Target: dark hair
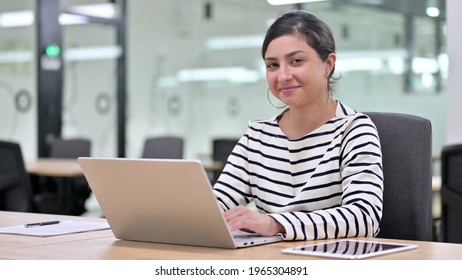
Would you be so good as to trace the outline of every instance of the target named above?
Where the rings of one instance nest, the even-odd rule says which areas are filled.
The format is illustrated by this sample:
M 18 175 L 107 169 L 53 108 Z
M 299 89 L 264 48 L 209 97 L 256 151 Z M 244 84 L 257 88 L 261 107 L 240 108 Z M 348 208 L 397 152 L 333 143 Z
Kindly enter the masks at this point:
M 301 10 L 293 10 L 285 13 L 275 20 L 275 21 L 268 29 L 265 36 L 262 47 L 262 56 L 264 60 L 268 46 L 273 40 L 282 36 L 289 35 L 299 36 L 305 40 L 307 44 L 317 52 L 322 61 L 326 61 L 330 53 L 335 53 L 335 40 L 333 36 L 331 28 L 317 16 L 308 12 Z M 329 93 L 333 87 L 335 80 L 332 76 L 335 70 L 335 64 L 329 76 L 328 88 Z

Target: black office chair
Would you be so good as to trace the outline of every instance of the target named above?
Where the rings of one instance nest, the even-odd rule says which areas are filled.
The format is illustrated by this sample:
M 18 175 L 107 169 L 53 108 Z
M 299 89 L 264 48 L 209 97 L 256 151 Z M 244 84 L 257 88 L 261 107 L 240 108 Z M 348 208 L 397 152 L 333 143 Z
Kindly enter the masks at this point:
M 462 163 L 462 143 L 444 146 L 441 155 L 441 177 L 442 181 L 441 190 L 441 202 L 442 206 L 441 213 L 441 242 L 462 243 Z
M 86 211 L 85 206 L 85 202 L 88 198 L 91 192 L 91 190 L 84 176 L 73 178 L 40 178 L 38 187 L 39 189 L 34 196 L 34 203 L 37 212 L 62 214 L 79 215 L 83 214 Z M 81 156 L 83 157 L 87 157 L 91 155 L 91 142 L 89 139 L 81 138 L 70 138 L 68 139 L 56 139 L 51 143 L 50 158 L 71 159 L 76 159 Z M 71 192 L 72 201 L 64 202 L 68 205 L 63 210 L 63 202 L 58 200 L 59 195 L 58 194 L 59 191 Z M 66 180 L 66 186 L 62 186 Z
M 429 120 L 421 117 L 404 114 L 371 112 L 366 114 L 370 117 L 377 127 L 382 149 L 384 181 L 383 214 L 378 237 L 399 239 L 432 241 L 432 188 L 431 184 L 432 176 L 432 143 L 431 124 Z
M 212 145 L 212 160 L 215 162 L 220 162 L 224 165 L 225 165 L 227 161 L 229 156 L 239 140 L 239 138 L 218 138 L 213 140 Z M 218 179 L 222 171 L 222 169 L 213 172 L 212 184 L 214 184 Z
M 11 142 L 0 141 L 0 210 L 9 211 L 29 212 L 32 208 L 32 188 L 28 173 L 26 172 L 21 149 L 19 144 Z
M 81 138 L 76 138 L 72 139 L 57 139 L 52 143 L 50 153 L 50 158 L 76 158 L 80 156 L 90 156 L 91 150 L 91 141 L 87 139 Z
M 148 158 L 171 159 L 183 159 L 183 148 L 184 142 L 181 137 L 171 136 L 161 136 L 159 137 L 151 137 L 146 139 L 144 145 L 142 154 L 142 158 Z

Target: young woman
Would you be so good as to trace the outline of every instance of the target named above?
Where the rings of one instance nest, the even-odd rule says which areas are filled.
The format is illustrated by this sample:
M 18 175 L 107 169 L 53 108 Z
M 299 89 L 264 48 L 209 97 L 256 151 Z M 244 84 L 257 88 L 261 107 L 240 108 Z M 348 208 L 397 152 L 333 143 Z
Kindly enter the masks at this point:
M 252 121 L 231 154 L 223 171 L 214 187 L 215 194 L 224 211 L 224 215 L 230 229 L 253 232 L 266 236 L 281 234 L 287 240 L 308 240 L 362 236 L 374 236 L 378 233 L 382 210 L 383 180 L 381 149 L 377 131 L 373 123 L 366 115 L 356 112 L 332 97 L 333 76 L 336 61 L 335 42 L 329 26 L 316 16 L 304 11 L 297 10 L 283 14 L 268 28 L 262 49 L 262 54 L 266 67 L 267 82 L 272 95 L 287 106 L 276 118 L 260 121 Z M 251 200 L 255 203 L 258 212 L 246 207 Z

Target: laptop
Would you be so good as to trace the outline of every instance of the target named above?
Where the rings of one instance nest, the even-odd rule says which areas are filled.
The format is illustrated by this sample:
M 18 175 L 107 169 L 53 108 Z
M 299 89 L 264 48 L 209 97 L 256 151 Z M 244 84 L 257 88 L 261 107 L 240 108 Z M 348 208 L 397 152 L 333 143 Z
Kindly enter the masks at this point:
M 123 240 L 225 248 L 239 248 L 279 241 L 283 240 L 281 236 L 264 237 L 253 234 L 234 233 L 230 232 L 217 201 L 213 193 L 211 184 L 200 161 L 192 160 L 154 159 L 99 158 L 89 157 L 79 157 L 78 161 L 89 184 L 116 238 Z

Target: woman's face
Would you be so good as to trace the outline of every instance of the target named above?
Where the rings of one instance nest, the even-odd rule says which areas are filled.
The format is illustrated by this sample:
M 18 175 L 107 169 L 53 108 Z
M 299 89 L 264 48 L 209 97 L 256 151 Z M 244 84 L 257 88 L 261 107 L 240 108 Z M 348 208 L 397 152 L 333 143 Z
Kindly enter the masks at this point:
M 277 38 L 270 42 L 265 54 L 266 75 L 269 87 L 272 93 L 279 99 L 287 105 L 293 108 L 306 106 L 318 102 L 326 101 L 328 97 L 328 77 L 334 66 L 336 57 L 332 52 L 324 63 L 320 58 L 316 51 L 312 48 L 299 36 L 288 35 Z

